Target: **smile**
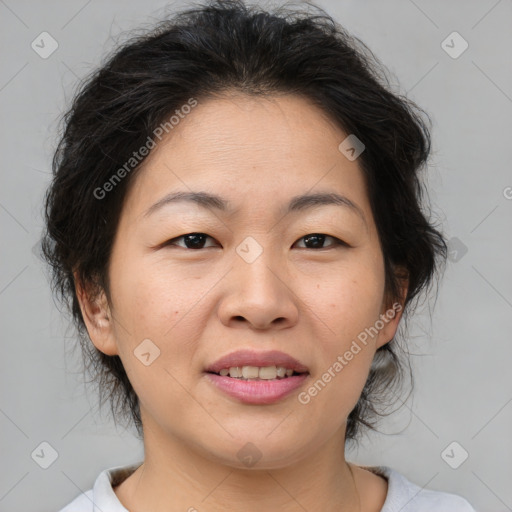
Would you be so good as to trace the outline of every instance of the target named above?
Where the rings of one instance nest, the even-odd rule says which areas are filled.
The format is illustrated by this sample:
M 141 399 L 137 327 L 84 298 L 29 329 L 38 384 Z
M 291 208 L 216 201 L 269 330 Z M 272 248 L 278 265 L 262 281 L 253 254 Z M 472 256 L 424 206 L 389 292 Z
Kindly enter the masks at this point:
M 291 377 L 294 373 L 297 374 L 294 370 L 280 366 L 267 366 L 263 367 L 251 366 L 245 366 L 241 367 L 233 367 L 221 369 L 218 374 L 222 376 L 228 376 L 234 378 L 248 380 L 268 380 L 281 379 Z

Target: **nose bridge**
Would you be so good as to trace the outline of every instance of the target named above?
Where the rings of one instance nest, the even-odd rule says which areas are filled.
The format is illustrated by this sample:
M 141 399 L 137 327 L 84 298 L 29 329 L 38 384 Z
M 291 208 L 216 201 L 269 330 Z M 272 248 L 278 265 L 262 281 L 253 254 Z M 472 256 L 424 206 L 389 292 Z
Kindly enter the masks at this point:
M 254 238 L 248 237 L 237 246 L 231 274 L 232 281 L 227 294 L 223 299 L 219 312 L 224 323 L 228 324 L 233 321 L 245 320 L 256 328 L 266 328 L 279 319 L 280 326 L 290 325 L 297 320 L 298 314 L 292 291 L 286 276 L 286 265 L 279 255 L 280 251 L 265 247 Z M 265 238 L 268 242 L 271 237 Z
M 270 243 L 272 237 L 266 237 L 266 242 L 265 247 L 254 238 L 249 236 L 244 239 L 235 250 L 237 254 L 234 264 L 234 269 L 243 291 L 250 288 L 251 292 L 272 293 L 272 294 L 279 293 L 282 287 L 285 287 L 286 278 L 282 273 L 285 266 L 281 261 L 279 255 L 280 251 L 276 250 Z

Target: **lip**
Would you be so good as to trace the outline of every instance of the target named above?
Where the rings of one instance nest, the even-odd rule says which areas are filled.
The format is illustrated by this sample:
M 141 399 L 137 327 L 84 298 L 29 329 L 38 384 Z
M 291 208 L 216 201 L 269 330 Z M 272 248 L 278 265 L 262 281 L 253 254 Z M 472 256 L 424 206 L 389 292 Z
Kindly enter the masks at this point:
M 222 357 L 205 369 L 205 377 L 217 388 L 229 396 L 247 404 L 262 405 L 274 403 L 283 399 L 302 385 L 309 375 L 309 368 L 293 357 L 281 351 L 275 351 L 258 352 L 251 350 L 238 350 Z M 291 369 L 300 374 L 281 379 L 252 381 L 233 378 L 216 374 L 227 367 L 255 366 L 259 367 L 272 366 L 283 367 Z
M 205 375 L 208 381 L 212 383 L 218 389 L 230 396 L 246 404 L 261 405 L 271 404 L 280 401 L 302 385 L 304 381 L 308 378 L 309 373 L 305 373 L 275 380 L 246 381 L 226 376 L 221 376 L 214 373 L 206 373 Z
M 279 366 L 291 369 L 298 373 L 302 373 L 309 372 L 309 368 L 299 361 L 286 353 L 277 350 L 262 352 L 258 352 L 250 350 L 238 350 L 222 357 L 207 367 L 204 371 L 218 373 L 223 369 L 232 367 L 255 366 L 261 367 L 268 366 Z

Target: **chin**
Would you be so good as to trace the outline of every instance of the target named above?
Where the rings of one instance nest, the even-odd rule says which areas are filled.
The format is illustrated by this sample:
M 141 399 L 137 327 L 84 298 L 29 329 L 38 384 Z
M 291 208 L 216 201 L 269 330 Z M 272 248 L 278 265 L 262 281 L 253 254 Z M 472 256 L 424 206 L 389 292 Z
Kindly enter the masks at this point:
M 224 441 L 221 446 L 211 447 L 203 447 L 206 451 L 206 457 L 216 463 L 236 469 L 259 470 L 271 470 L 280 469 L 297 464 L 306 457 L 309 451 L 314 451 L 312 444 L 304 440 L 300 443 L 292 438 L 289 434 L 284 437 L 277 435 L 272 439 L 264 433 L 260 435 L 229 438 Z

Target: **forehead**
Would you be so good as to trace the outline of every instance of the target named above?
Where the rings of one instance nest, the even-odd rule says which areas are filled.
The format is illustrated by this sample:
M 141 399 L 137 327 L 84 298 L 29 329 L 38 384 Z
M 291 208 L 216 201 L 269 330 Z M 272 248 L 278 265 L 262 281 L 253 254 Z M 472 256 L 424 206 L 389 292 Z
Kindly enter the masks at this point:
M 194 111 L 183 119 L 178 127 L 169 134 L 168 150 L 186 150 L 191 163 L 195 160 L 214 158 L 221 164 L 225 160 L 231 162 L 242 161 L 245 167 L 263 162 L 281 161 L 287 159 L 293 162 L 306 157 L 307 161 L 314 160 L 329 153 L 337 155 L 340 138 L 344 138 L 344 134 L 327 115 L 323 110 L 304 97 L 292 95 L 284 95 L 265 97 L 248 96 L 241 94 L 234 94 L 225 97 L 210 98 L 198 104 Z M 252 157 L 251 162 L 244 162 L 245 157 L 250 153 Z
M 136 177 L 126 202 L 136 205 L 138 215 L 168 192 L 205 190 L 227 198 L 236 210 L 249 203 L 256 208 L 268 207 L 269 202 L 278 204 L 288 202 L 290 198 L 308 192 L 331 191 L 340 193 L 365 207 L 366 195 L 363 175 L 357 161 L 349 161 L 337 148 L 347 135 L 321 109 L 306 98 L 293 95 L 258 97 L 237 94 L 229 96 L 198 101 L 198 105 L 175 126 L 146 159 Z

